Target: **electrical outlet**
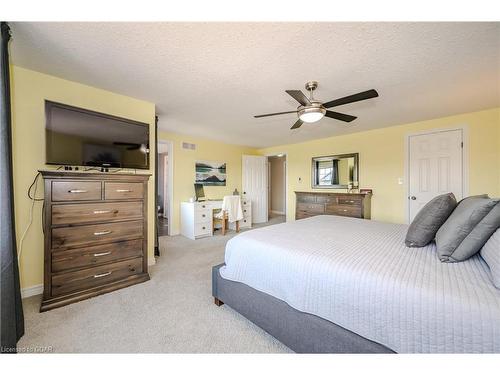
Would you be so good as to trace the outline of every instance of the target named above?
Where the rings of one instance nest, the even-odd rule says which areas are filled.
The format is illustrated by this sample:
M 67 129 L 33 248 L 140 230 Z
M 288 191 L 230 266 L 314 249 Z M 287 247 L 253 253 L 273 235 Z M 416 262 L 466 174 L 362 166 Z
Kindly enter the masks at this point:
M 404 181 L 402 177 L 399 177 L 397 181 L 399 185 L 403 185 Z

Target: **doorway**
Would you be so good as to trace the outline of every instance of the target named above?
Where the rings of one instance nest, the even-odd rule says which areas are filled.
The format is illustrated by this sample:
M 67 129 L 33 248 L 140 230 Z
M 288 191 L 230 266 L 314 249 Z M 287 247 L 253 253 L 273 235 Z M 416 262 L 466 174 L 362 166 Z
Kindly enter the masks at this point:
M 286 221 L 287 207 L 287 171 L 286 154 L 269 155 L 268 158 L 268 215 L 269 221 L 283 222 Z
M 422 207 L 437 195 L 452 192 L 458 201 L 468 195 L 467 189 L 468 185 L 466 155 L 467 140 L 465 134 L 465 128 L 456 128 L 454 129 L 438 130 L 408 135 L 407 144 L 408 151 L 406 160 L 408 188 L 408 221 L 411 222 Z
M 173 157 L 172 142 L 160 140 L 158 143 L 158 169 L 157 188 L 158 194 L 157 201 L 158 229 L 158 237 L 170 235 L 171 228 L 172 206 L 173 173 L 172 162 Z

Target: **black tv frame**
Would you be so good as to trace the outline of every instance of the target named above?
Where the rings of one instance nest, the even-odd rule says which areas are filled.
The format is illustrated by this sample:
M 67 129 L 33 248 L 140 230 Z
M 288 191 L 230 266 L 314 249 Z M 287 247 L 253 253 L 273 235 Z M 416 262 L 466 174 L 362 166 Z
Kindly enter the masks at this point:
M 47 129 L 47 124 L 49 124 L 51 119 L 50 116 L 51 113 L 50 108 L 57 107 L 94 116 L 109 119 L 115 120 L 128 123 L 132 125 L 143 126 L 147 128 L 148 141 L 149 143 L 150 133 L 150 128 L 149 124 L 117 116 L 104 113 L 70 105 L 48 100 L 46 98 L 44 107 L 45 109 L 45 129 Z M 115 168 L 122 169 L 120 168 L 129 169 L 143 169 L 145 170 L 150 169 L 150 154 L 148 151 L 147 156 L 147 166 L 108 167 L 113 169 Z M 47 148 L 46 146 L 45 154 L 46 158 L 45 163 L 46 165 L 71 166 L 75 166 L 72 164 L 49 162 L 47 160 Z M 92 167 L 99 168 L 96 166 L 81 165 L 81 167 L 86 167 L 90 168 Z M 45 144 L 47 147 L 47 139 Z

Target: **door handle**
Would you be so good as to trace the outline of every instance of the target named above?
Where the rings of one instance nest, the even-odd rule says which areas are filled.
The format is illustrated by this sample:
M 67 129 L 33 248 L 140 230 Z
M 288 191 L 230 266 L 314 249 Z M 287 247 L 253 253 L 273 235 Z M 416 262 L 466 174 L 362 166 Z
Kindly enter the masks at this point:
M 418 199 L 414 196 L 413 196 L 408 197 L 412 200 L 415 200 Z

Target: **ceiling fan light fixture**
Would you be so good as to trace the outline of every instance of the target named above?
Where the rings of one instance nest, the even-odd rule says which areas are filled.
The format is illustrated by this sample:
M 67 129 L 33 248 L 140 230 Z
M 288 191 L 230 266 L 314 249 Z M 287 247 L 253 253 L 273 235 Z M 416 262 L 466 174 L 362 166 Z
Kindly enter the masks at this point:
M 326 113 L 326 109 L 325 109 L 321 107 L 314 107 L 310 108 L 304 108 L 299 110 L 298 113 L 299 119 L 304 122 L 309 123 L 313 123 L 318 121 L 322 119 Z

